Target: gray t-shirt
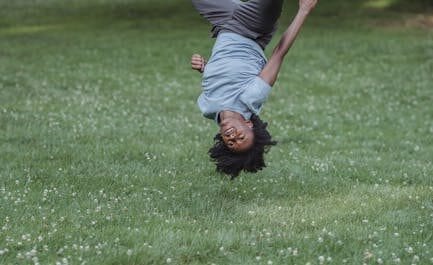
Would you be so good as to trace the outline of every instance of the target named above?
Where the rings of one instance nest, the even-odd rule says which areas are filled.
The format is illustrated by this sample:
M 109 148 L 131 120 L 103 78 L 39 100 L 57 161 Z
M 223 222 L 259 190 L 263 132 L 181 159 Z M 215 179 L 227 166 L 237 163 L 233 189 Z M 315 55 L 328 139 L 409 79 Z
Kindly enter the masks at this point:
M 238 112 L 246 119 L 250 119 L 252 114 L 259 114 L 263 103 L 265 102 L 272 87 L 258 76 L 262 70 L 266 63 L 266 57 L 261 47 L 254 41 L 235 33 L 227 32 L 222 32 L 218 36 L 212 51 L 211 57 L 204 70 L 202 84 L 203 90 L 197 101 L 199 107 L 204 116 L 208 118 L 217 120 L 218 113 L 222 111 L 227 110 Z

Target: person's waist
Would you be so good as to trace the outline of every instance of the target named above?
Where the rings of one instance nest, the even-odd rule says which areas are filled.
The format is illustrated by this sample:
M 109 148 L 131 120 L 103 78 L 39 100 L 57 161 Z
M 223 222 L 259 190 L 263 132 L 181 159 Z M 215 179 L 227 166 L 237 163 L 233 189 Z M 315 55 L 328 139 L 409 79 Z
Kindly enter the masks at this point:
M 227 47 L 225 48 L 232 47 L 235 49 L 238 47 L 248 48 L 257 52 L 260 57 L 266 58 L 262 48 L 261 47 L 257 42 L 252 39 L 248 38 L 237 33 L 222 30 L 219 34 L 216 41 L 215 46 L 216 48 Z

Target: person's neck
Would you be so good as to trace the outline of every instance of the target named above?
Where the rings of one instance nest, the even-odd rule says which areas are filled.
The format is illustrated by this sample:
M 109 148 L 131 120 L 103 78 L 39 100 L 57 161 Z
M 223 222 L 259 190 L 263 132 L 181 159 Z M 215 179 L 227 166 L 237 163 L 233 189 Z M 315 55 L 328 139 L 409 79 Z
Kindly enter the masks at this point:
M 219 121 L 220 123 L 227 119 L 239 119 L 244 120 L 243 116 L 239 113 L 232 111 L 221 111 L 219 115 Z

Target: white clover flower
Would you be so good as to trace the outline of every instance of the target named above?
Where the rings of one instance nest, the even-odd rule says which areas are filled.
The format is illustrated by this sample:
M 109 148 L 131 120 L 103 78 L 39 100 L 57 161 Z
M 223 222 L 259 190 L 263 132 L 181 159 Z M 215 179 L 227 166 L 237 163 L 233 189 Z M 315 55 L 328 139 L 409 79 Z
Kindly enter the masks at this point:
M 409 246 L 405 248 L 406 252 L 411 253 L 413 253 L 413 248 L 410 246 Z

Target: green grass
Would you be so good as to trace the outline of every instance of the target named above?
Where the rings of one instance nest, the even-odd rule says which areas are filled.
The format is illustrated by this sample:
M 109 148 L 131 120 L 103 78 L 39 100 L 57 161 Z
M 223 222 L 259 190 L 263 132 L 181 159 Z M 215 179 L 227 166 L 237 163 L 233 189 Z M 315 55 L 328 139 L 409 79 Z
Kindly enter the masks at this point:
M 188 4 L 178 1 L 119 1 L 114 0 L 82 1 L 0 1 L 0 264 L 345 264 L 433 264 L 433 34 L 431 29 L 394 26 L 415 15 L 398 11 L 403 9 L 401 1 L 385 1 L 367 8 L 364 1 L 324 1 L 312 15 L 288 57 L 262 114 L 279 143 L 267 156 L 268 168 L 256 174 L 243 174 L 234 181 L 216 173 L 206 154 L 218 127 L 201 116 L 195 103 L 200 91 L 200 76 L 189 69 L 190 54 L 198 52 L 208 56 L 213 42 L 208 36 L 209 27 Z M 281 20 L 286 25 L 294 11 L 292 3 Z

